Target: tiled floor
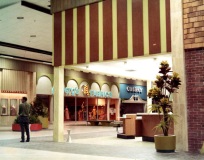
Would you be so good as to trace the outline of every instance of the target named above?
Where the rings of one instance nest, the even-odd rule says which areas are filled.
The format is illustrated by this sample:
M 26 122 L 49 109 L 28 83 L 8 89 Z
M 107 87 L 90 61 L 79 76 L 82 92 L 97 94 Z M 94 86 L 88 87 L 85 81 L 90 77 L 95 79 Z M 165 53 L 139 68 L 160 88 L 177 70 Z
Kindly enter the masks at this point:
M 133 140 L 127 140 L 115 138 L 117 134 L 115 128 L 111 127 L 97 126 L 91 126 L 81 125 L 69 122 L 65 124 L 64 131 L 64 136 L 65 142 L 61 143 L 57 143 L 52 141 L 52 124 L 49 129 L 39 131 L 31 132 L 31 142 L 27 143 L 20 143 L 20 132 L 15 132 L 11 131 L 11 127 L 0 127 L 0 160 L 44 160 L 45 158 L 51 160 L 90 160 L 165 160 L 204 160 L 204 155 L 199 155 L 176 151 L 175 153 L 157 153 L 154 148 L 154 143 L 148 142 L 142 142 L 140 137 Z M 67 140 L 67 129 L 71 129 L 71 143 L 66 142 Z

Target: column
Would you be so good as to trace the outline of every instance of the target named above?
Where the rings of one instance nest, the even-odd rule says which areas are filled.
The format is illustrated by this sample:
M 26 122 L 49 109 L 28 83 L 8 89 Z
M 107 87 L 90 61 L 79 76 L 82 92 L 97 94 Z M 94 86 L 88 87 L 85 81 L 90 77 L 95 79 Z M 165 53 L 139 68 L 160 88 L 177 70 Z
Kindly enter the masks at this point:
M 54 67 L 54 127 L 53 140 L 56 142 L 64 142 L 64 68 L 62 67 Z
M 146 112 L 150 113 L 151 112 L 150 109 L 152 104 L 152 100 L 150 97 L 149 99 L 147 95 L 147 99 L 146 110 L 143 111 Z M 147 82 L 147 93 L 152 87 L 152 82 L 153 81 L 149 80 Z
M 110 120 L 110 103 L 111 99 L 107 99 L 107 120 Z
M 50 96 L 50 123 L 53 124 L 54 120 L 54 96 L 52 96 L 54 95 Z
M 186 90 L 186 85 L 185 70 L 184 65 L 185 65 L 183 37 L 183 19 L 182 4 L 182 0 L 172 0 L 170 1 L 171 5 L 170 7 L 171 9 L 171 37 L 172 49 L 172 53 L 173 71 L 179 73 L 181 80 L 181 84 L 180 88 L 177 94 L 176 92 L 173 96 L 173 106 L 174 114 L 178 115 L 177 123 L 174 127 L 174 132 L 176 136 L 177 142 L 176 147 L 177 145 L 177 150 L 187 151 L 188 149 L 188 140 L 187 119 L 187 111 Z

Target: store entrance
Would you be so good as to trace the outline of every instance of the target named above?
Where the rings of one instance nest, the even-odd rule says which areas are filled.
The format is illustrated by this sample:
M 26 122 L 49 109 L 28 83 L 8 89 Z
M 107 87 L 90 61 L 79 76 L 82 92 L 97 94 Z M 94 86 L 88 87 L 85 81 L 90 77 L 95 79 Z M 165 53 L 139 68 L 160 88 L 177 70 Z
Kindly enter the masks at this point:
M 116 110 L 118 110 L 118 105 L 119 99 L 115 99 L 99 98 L 93 98 L 75 97 L 65 97 L 64 102 L 65 106 L 64 107 L 64 121 L 79 121 L 98 120 L 115 120 L 116 118 Z

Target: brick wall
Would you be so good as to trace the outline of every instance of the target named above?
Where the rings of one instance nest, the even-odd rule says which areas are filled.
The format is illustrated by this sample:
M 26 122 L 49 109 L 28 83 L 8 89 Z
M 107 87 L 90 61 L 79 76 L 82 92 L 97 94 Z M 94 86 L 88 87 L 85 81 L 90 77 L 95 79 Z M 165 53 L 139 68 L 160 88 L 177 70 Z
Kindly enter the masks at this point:
M 202 146 L 202 144 L 204 140 L 204 49 L 200 49 L 202 50 L 196 50 L 186 51 L 185 54 L 185 58 L 186 64 L 185 62 L 186 72 L 187 99 L 188 123 L 188 133 L 189 139 L 188 137 L 189 145 L 189 151 L 194 152 L 198 152 L 198 151 Z
M 183 12 L 184 34 L 184 47 L 185 49 L 196 48 L 204 47 L 204 0 L 183 0 Z

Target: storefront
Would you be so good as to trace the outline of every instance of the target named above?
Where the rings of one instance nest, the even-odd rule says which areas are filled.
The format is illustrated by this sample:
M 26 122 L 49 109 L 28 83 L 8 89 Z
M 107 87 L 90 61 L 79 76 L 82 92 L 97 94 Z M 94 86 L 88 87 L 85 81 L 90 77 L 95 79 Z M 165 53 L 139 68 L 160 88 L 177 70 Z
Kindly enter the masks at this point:
M 81 82 L 82 83 L 78 85 L 77 81 L 73 80 L 69 80 L 67 84 L 67 86 L 64 90 L 65 94 L 64 103 L 64 120 L 67 121 L 78 121 L 99 120 L 116 120 L 116 117 L 120 116 L 119 115 L 119 105 L 120 107 L 119 92 L 118 87 L 114 84 L 110 86 L 107 84 L 102 84 L 101 86 L 96 82 L 92 82 L 90 85 L 89 83 L 85 81 Z
M 132 84 L 120 84 L 120 97 L 122 101 L 121 106 L 121 117 L 124 114 L 129 114 L 134 113 L 134 114 L 138 113 L 142 113 L 147 112 L 147 86 L 138 85 Z

